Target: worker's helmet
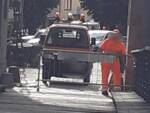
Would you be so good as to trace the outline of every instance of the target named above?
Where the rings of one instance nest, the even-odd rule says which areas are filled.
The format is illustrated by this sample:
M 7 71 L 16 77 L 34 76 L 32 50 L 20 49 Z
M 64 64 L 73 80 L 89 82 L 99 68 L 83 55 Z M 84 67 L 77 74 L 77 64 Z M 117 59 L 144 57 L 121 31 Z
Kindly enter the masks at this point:
M 68 13 L 68 21 L 73 21 L 73 14 L 72 13 Z
M 106 26 L 102 26 L 102 30 L 106 30 L 107 29 Z
M 59 15 L 59 12 L 56 12 L 56 15 Z
M 58 12 L 56 12 L 55 15 L 55 17 L 60 17 L 60 13 Z
M 56 12 L 55 16 L 55 20 L 58 21 L 60 20 L 60 13 L 58 12 Z
M 85 22 L 85 15 L 82 13 L 80 16 L 80 20 L 81 22 Z
M 68 13 L 68 17 L 72 17 L 73 16 L 72 13 Z

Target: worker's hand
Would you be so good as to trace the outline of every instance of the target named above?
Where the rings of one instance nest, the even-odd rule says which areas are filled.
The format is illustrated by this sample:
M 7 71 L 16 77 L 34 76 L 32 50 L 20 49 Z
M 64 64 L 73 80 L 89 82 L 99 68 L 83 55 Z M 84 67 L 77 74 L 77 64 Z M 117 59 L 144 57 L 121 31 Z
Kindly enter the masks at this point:
M 98 52 L 100 50 L 98 46 L 94 46 L 93 49 L 94 52 Z
M 127 57 L 131 59 L 135 59 L 134 58 L 133 54 L 127 53 L 126 56 Z

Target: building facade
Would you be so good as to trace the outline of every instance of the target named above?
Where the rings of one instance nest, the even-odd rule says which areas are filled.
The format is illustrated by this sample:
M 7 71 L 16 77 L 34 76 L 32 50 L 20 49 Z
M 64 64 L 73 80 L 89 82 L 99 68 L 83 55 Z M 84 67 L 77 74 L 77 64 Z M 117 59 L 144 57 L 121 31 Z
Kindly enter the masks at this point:
M 74 20 L 78 20 L 80 16 L 81 13 L 82 15 L 82 12 L 85 16 L 85 20 L 91 20 L 91 16 L 87 14 L 87 11 L 82 9 L 80 4 L 80 0 L 59 0 L 59 4 L 58 4 L 57 8 L 52 9 L 50 14 L 47 15 L 47 18 L 45 26 L 51 25 L 53 23 L 55 16 L 56 12 L 59 12 L 60 14 L 60 19 L 63 20 L 63 19 L 66 20 L 68 16 L 68 13 L 72 13 L 73 15 Z
M 68 13 L 72 13 L 75 19 L 78 19 L 81 13 L 85 14 L 86 19 L 90 19 L 90 17 L 91 16 L 87 15 L 87 11 L 85 11 L 81 8 L 80 1 L 81 0 L 60 0 L 60 2 L 58 8 L 59 13 L 60 11 L 60 16 L 62 19 L 66 19 L 68 14 Z
M 8 37 L 11 37 L 11 35 L 15 30 L 19 30 L 23 28 L 23 14 L 24 0 L 10 0 L 10 2 L 8 12 Z

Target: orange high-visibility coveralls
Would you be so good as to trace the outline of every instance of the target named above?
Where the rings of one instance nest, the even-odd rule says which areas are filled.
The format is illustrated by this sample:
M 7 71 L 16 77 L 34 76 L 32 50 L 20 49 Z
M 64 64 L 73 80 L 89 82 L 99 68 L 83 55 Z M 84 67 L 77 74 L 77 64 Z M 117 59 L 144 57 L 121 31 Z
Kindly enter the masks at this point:
M 108 79 L 110 71 L 111 70 L 113 74 L 113 85 L 116 86 L 120 85 L 121 84 L 121 80 L 120 67 L 119 58 L 116 58 L 114 62 L 115 63 L 109 64 L 111 63 L 101 63 L 102 77 L 102 90 L 107 90 L 108 88 Z M 107 53 L 112 53 L 124 55 L 126 54 L 126 49 L 124 45 L 121 41 L 117 41 L 112 38 L 110 38 L 106 40 L 101 44 L 100 49 L 102 52 Z

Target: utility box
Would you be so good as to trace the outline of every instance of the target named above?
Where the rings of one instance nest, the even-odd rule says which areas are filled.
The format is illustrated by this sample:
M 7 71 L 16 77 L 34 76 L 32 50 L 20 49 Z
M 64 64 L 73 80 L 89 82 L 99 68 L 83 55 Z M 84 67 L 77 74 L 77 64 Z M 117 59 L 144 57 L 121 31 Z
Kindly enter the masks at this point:
M 135 82 L 136 92 L 141 96 L 148 102 L 150 103 L 150 47 L 145 47 L 145 48 L 137 50 L 133 50 L 132 52 L 135 58 L 135 67 L 134 65 L 135 73 Z
M 2 73 L 0 77 L 0 84 L 1 84 L 7 88 L 13 88 L 14 86 L 13 74 L 9 73 Z

